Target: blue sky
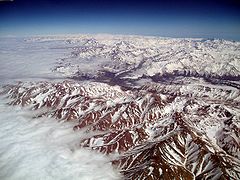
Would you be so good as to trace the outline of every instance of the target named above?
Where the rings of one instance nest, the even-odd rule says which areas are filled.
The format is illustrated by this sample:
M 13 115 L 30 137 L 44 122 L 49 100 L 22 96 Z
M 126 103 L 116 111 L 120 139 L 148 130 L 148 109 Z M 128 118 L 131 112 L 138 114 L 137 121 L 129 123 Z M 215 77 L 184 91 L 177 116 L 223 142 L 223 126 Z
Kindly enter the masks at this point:
M 18 0 L 11 1 L 0 1 L 0 36 L 11 35 L 16 35 L 20 36 L 44 34 L 86 33 L 102 33 L 125 34 L 135 34 L 152 35 L 176 37 L 193 37 L 216 38 L 223 38 L 227 39 L 240 40 L 240 2 L 237 0 L 227 0 L 229 1 L 220 0 L 216 1 L 206 0 L 196 1 L 192 0 L 170 0 L 164 1 L 160 0 L 156 1 L 152 0 L 143 1 L 109 0 L 93 0 L 89 1 L 65 0 L 40 0 L 38 1 Z

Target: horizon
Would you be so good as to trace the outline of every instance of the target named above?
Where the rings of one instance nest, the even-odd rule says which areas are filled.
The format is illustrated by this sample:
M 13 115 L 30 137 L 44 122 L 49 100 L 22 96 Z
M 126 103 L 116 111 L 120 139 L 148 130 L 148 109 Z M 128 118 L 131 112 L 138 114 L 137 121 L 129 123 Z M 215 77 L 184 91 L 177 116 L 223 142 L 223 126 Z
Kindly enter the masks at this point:
M 223 40 L 235 42 L 240 42 L 240 39 L 223 38 L 213 37 L 173 37 L 169 36 L 153 35 L 134 34 L 123 34 L 105 33 L 67 33 L 63 34 L 43 34 L 25 35 L 3 35 L 3 37 L 0 33 L 0 37 L 1 39 L 8 38 L 27 38 L 44 37 L 59 37 L 70 36 L 68 37 L 80 36 L 84 35 L 89 36 L 97 36 L 101 35 L 106 36 L 133 36 L 151 38 L 158 38 L 175 39 L 190 39 L 195 40 L 199 39 L 204 40 Z
M 28 36 L 64 34 L 113 34 L 132 35 L 153 36 L 179 38 L 187 38 L 222 39 L 240 41 L 240 3 L 235 0 L 218 0 L 208 1 L 204 0 L 200 2 L 188 0 L 182 0 L 178 1 L 174 0 L 168 2 L 151 0 L 147 1 L 116 1 L 114 2 L 106 0 L 98 1 L 94 0 L 90 2 L 73 0 L 57 2 L 56 0 L 45 0 L 37 2 L 18 0 L 12 1 L 0 1 L 0 18 L 1 22 L 0 29 L 0 37 L 13 36 Z

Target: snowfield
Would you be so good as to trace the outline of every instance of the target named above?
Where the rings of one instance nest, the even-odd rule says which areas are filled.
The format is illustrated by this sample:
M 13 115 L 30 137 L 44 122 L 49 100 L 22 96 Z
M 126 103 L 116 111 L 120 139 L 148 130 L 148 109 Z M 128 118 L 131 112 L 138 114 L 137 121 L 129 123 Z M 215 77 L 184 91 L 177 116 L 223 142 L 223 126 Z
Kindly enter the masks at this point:
M 6 180 L 73 179 L 93 180 L 136 179 L 165 179 L 169 180 L 177 178 L 186 180 L 201 179 L 240 179 L 240 42 L 217 39 L 187 39 L 135 36 L 113 35 L 64 35 L 60 36 L 40 36 L 28 38 L 0 38 L 0 139 L 0 179 Z

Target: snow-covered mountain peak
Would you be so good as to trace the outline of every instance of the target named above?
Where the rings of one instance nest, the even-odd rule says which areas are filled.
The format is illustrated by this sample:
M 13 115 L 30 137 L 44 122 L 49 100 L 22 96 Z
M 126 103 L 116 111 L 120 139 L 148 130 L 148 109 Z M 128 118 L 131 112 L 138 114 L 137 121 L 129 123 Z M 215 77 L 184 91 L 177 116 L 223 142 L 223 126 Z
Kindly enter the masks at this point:
M 28 47 L 36 47 L 32 53 L 42 48 L 47 53 L 53 53 L 53 49 L 63 51 L 57 62 L 52 62 L 50 69 L 54 75 L 63 75 L 56 79 L 52 76 L 34 78 L 36 74 L 29 80 L 24 79 L 16 84 L 12 82 L 2 87 L 0 91 L 9 101 L 8 105 L 21 106 L 32 112 L 33 119 L 42 123 L 39 118 L 49 118 L 63 124 L 67 122 L 71 123 L 71 134 L 74 138 L 73 142 L 77 148 L 87 148 L 107 155 L 112 158 L 108 162 L 118 169 L 125 179 L 236 179 L 240 179 L 240 85 L 239 81 L 240 73 L 240 43 L 231 41 L 215 39 L 169 38 L 116 35 L 74 35 L 70 36 L 46 36 L 33 38 L 23 43 Z M 37 71 L 40 64 L 35 63 L 35 70 Z M 24 49 L 18 43 L 19 51 Z M 80 131 L 83 136 L 78 137 Z
M 60 39 L 64 41 L 72 41 L 74 48 L 68 53 L 75 55 L 70 58 L 66 57 L 56 68 L 56 70 L 64 74 L 66 68 L 66 73 L 71 76 L 74 76 L 78 73 L 84 74 L 85 73 L 84 69 L 79 68 L 86 58 L 91 59 L 95 58 L 104 59 L 106 62 L 99 65 L 94 76 L 100 71 L 107 71 L 119 74 L 126 79 L 134 77 L 136 79 L 143 76 L 151 77 L 156 76 L 162 77 L 163 76 L 170 75 L 177 76 L 182 75 L 194 77 L 198 76 L 206 78 L 211 76 L 215 78 L 234 79 L 238 81 L 240 73 L 240 42 L 231 41 L 216 39 L 188 39 L 166 38 L 135 36 L 126 36 L 120 35 L 116 36 L 110 35 L 106 35 L 103 37 L 99 35 L 81 35 L 77 36 L 50 37 L 37 38 L 34 40 L 39 41 L 49 40 L 54 41 Z M 72 69 L 72 74 L 69 74 L 69 69 Z M 88 61 L 89 65 L 93 62 L 92 61 Z

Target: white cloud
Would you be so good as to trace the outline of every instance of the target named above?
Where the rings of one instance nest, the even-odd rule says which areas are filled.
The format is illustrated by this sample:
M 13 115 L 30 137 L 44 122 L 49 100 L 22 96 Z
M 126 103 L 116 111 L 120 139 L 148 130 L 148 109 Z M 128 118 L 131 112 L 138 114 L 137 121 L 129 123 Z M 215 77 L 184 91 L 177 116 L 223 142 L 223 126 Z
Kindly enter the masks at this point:
M 2 99 L 0 102 L 0 137 L 1 141 L 0 146 L 0 180 L 36 180 L 44 179 L 49 180 L 62 179 L 60 180 L 68 179 L 75 180 L 79 179 L 84 180 L 84 179 L 91 180 L 96 179 L 101 180 L 106 180 L 119 179 L 119 174 L 112 167 L 107 156 L 89 150 L 83 149 L 78 146 L 80 140 L 82 136 L 81 132 L 77 133 L 72 130 L 73 125 L 70 122 L 60 123 L 53 119 L 41 118 L 43 119 L 32 119 L 27 112 L 20 108 L 6 107 Z

